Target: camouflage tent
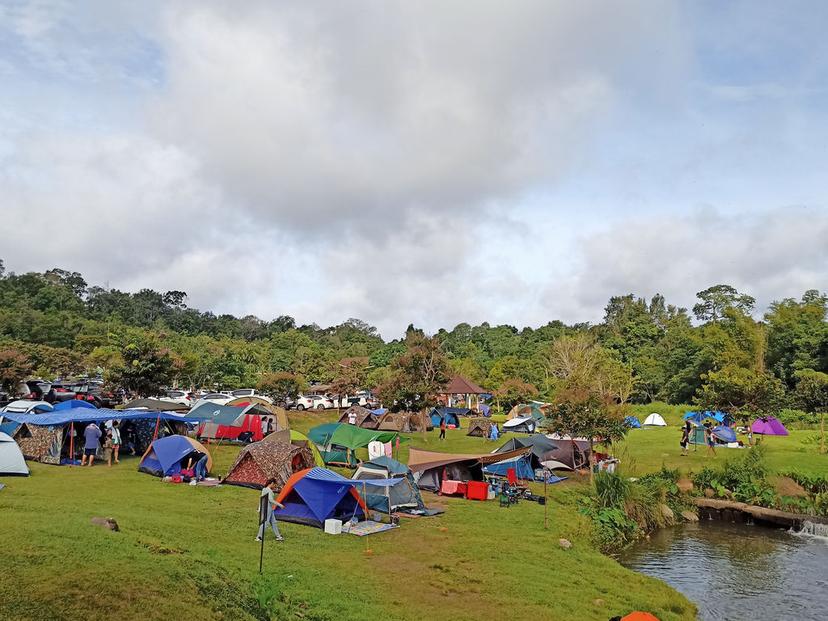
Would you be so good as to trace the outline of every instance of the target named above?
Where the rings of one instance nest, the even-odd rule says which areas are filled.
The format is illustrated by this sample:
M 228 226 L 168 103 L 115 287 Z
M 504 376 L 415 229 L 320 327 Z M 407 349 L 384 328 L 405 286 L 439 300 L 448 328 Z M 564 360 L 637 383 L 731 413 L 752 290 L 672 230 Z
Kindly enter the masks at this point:
M 315 466 L 313 455 L 308 447 L 284 442 L 280 435 L 272 434 L 260 441 L 248 445 L 241 450 L 236 460 L 222 483 L 262 489 L 270 479 L 275 479 L 278 484 L 277 489 L 281 489 L 285 483 L 295 472 Z

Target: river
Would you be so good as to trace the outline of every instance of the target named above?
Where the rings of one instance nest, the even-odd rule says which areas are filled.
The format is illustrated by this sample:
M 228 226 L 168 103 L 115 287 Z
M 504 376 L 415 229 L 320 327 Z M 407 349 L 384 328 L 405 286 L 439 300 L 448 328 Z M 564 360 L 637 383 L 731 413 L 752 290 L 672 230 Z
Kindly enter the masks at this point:
M 661 579 L 683 593 L 697 605 L 701 620 L 758 621 L 781 619 L 803 621 L 828 621 L 828 538 L 797 534 L 767 527 L 706 521 L 661 530 L 620 554 L 618 560 L 628 568 Z

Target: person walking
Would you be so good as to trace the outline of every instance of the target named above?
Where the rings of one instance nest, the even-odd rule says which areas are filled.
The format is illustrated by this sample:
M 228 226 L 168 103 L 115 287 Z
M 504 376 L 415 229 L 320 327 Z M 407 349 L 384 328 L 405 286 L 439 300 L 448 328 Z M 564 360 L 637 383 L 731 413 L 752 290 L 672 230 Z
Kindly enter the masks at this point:
M 447 428 L 446 419 L 444 415 L 443 417 L 441 417 L 440 425 L 439 440 L 445 440 L 446 436 L 446 430 Z
M 686 420 L 682 430 L 682 434 L 680 442 L 680 445 L 682 449 L 681 456 L 687 456 L 690 437 L 691 427 L 691 422 L 688 420 Z
M 705 438 L 707 445 L 707 455 L 712 454 L 714 458 L 716 457 L 715 444 L 715 440 L 711 426 L 708 420 L 705 424 Z
M 259 513 L 261 522 L 256 539 L 257 542 L 261 542 L 264 535 L 265 527 L 269 524 L 278 542 L 284 540 L 278 528 L 274 513 L 274 508 L 285 508 L 281 503 L 276 502 L 274 494 L 277 484 L 274 479 L 270 479 L 261 492 Z
M 119 450 L 122 442 L 119 424 L 119 421 L 113 421 L 110 431 L 111 453 L 110 457 L 114 459 L 114 464 L 119 464 Z M 110 461 L 107 465 L 111 465 Z
M 88 466 L 92 466 L 98 449 L 100 448 L 100 439 L 102 435 L 101 431 L 97 424 L 91 423 L 84 429 L 84 436 L 85 440 L 84 453 L 82 457 L 81 466 L 87 465 L 87 458 L 88 460 Z

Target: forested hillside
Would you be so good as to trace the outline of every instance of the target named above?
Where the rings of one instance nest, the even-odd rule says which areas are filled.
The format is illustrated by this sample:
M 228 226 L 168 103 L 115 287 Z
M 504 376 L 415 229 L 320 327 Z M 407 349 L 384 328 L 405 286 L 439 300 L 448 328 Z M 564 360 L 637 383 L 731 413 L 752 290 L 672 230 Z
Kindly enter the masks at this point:
M 159 381 L 183 386 L 232 388 L 255 385 L 268 373 L 294 374 L 301 382 L 333 382 L 349 365 L 342 360 L 359 361 L 361 383 L 377 386 L 389 376 L 391 363 L 407 350 L 404 339 L 385 342 L 373 327 L 355 318 L 335 326 L 297 325 L 293 317 L 282 315 L 271 320 L 215 314 L 188 307 L 184 291 L 157 292 L 147 289 L 131 293 L 89 285 L 80 273 L 54 269 L 43 273 L 7 274 L 0 263 L 0 378 L 8 385 L 22 373 L 50 377 L 93 372 L 117 378 L 125 366 L 148 365 Z M 587 339 L 617 367 L 632 372 L 632 382 L 622 398 L 641 403 L 658 400 L 674 403 L 737 401 L 746 407 L 801 405 L 804 397 L 795 390 L 804 380 L 820 388 L 828 370 L 828 299 L 818 291 L 806 291 L 800 299 L 776 300 L 758 320 L 753 298 L 726 285 L 716 285 L 698 294 L 698 303 L 690 310 L 673 306 L 660 295 L 648 301 L 631 294 L 610 298 L 601 324 L 566 325 L 553 319 L 539 328 L 461 324 L 434 334 L 451 369 L 508 398 L 549 397 L 554 388 L 553 343 L 564 336 Z M 412 324 L 408 335 L 420 334 Z

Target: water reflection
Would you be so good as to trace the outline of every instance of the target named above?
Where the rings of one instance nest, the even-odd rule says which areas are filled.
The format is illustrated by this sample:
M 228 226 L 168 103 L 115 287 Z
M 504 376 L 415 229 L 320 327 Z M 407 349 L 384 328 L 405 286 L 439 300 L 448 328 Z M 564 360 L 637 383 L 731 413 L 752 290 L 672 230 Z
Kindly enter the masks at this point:
M 659 531 L 652 536 L 650 541 L 643 542 L 624 552 L 618 560 L 625 566 L 663 580 L 681 591 L 698 605 L 700 619 L 729 621 L 771 619 L 828 620 L 828 540 L 794 535 L 783 530 L 718 522 L 704 522 Z

